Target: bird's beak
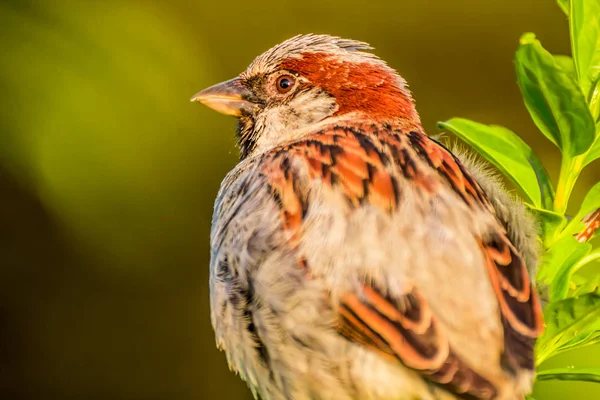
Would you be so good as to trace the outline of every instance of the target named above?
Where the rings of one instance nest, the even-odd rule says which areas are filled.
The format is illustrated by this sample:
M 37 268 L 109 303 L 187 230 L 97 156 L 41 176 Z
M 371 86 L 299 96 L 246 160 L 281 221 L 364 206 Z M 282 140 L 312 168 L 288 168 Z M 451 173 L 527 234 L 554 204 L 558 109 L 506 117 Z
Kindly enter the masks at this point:
M 250 112 L 255 105 L 248 100 L 252 95 L 250 91 L 241 84 L 239 78 L 236 78 L 214 85 L 195 94 L 191 99 L 192 102 L 199 102 L 223 114 L 239 117 L 245 112 Z

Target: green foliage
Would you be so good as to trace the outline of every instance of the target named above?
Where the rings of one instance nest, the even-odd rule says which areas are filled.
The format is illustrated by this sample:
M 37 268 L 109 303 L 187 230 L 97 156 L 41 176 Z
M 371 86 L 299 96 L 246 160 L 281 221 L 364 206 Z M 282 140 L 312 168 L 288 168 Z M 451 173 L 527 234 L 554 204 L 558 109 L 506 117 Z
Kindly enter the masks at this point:
M 518 82 L 522 92 L 525 104 L 537 126 L 544 135 L 560 148 L 565 156 L 574 157 L 588 150 L 594 140 L 595 134 L 594 122 L 583 95 L 575 79 L 556 63 L 555 58 L 547 51 L 543 47 L 533 34 L 529 33 L 522 36 L 520 46 L 516 54 L 516 66 Z
M 530 211 L 539 221 L 542 233 L 542 242 L 548 245 L 548 247 L 556 242 L 560 236 L 560 234 L 568 222 L 567 218 L 565 216 L 546 209 L 541 209 L 528 205 Z
M 565 14 L 569 15 L 569 5 L 570 1 L 568 0 L 557 0 L 557 2 L 559 6 Z
M 590 243 L 581 243 L 572 237 L 568 236 L 564 238 L 569 240 L 568 247 L 561 253 L 555 253 L 557 258 L 563 258 L 563 254 L 569 254 L 558 268 L 558 272 L 552 281 L 550 287 L 550 299 L 553 301 L 564 299 L 567 294 L 572 275 L 585 264 L 585 257 L 590 251 L 592 247 Z M 549 262 L 553 261 L 551 257 Z
M 578 216 L 582 217 L 592 211 L 600 207 L 600 181 L 589 191 L 584 200 L 581 207 L 580 213 Z
M 598 97 L 598 91 L 590 89 L 598 84 L 600 76 L 600 2 L 592 0 L 579 0 L 570 2 L 570 24 L 571 44 L 577 77 L 583 93 L 588 95 L 588 99 L 592 104 L 592 96 L 595 105 L 597 103 Z
M 577 297 L 592 292 L 597 291 L 600 286 L 600 274 L 595 276 L 591 279 L 585 279 L 578 276 L 574 276 L 573 280 L 574 286 L 570 295 L 570 297 Z M 580 279 L 581 278 L 581 282 L 577 283 Z
M 540 363 L 561 352 L 585 345 L 589 345 L 591 341 L 597 340 L 600 335 L 600 292 L 596 291 L 577 297 L 573 297 L 550 303 L 544 310 L 544 315 L 546 326 L 544 334 L 538 341 L 536 345 L 536 353 L 537 362 Z
M 592 146 L 588 152 L 587 156 L 584 160 L 584 166 L 588 165 L 588 164 L 597 159 L 600 158 L 600 140 L 596 140 L 596 142 Z M 600 129 L 597 124 L 596 130 Z M 598 90 L 598 88 L 595 89 Z
M 556 191 L 542 163 L 529 146 L 515 133 L 504 127 L 486 125 L 460 118 L 439 123 L 440 127 L 449 130 L 471 146 L 509 178 L 523 194 L 531 212 L 539 221 L 541 228 L 541 239 L 545 252 L 536 278 L 538 286 L 548 289 L 549 301 L 544 311 L 546 329 L 535 345 L 537 366 L 560 353 L 600 343 L 600 273 L 588 280 L 577 273 L 583 267 L 600 259 L 600 248 L 596 248 L 588 241 L 594 233 L 583 234 L 592 224 L 594 218 L 600 218 L 595 211 L 600 209 L 600 182 L 590 189 L 575 216 L 570 219 L 566 214 L 571 193 L 583 168 L 600 159 L 600 0 L 559 0 L 558 4 L 569 18 L 572 56 L 553 55 L 545 49 L 532 32 L 522 35 L 515 57 L 516 74 L 525 105 L 540 132 L 561 150 L 561 166 Z M 575 380 L 600 382 L 600 367 L 594 368 L 561 368 L 539 371 L 537 380 Z
M 557 285 L 556 280 L 561 276 L 569 271 L 573 268 L 574 264 L 589 252 L 589 243 L 579 243 L 571 234 L 563 237 L 552 245 L 547 251 L 544 258 L 543 266 L 538 273 L 537 280 L 546 285 Z
M 552 205 L 554 198 L 554 191 L 546 170 L 532 150 L 521 138 L 511 131 L 501 126 L 490 126 L 459 118 L 455 118 L 449 121 L 440 123 L 441 127 L 449 130 L 459 136 L 467 143 L 475 148 L 508 177 L 521 189 L 528 201 L 538 207 L 548 207 Z
M 546 380 L 574 380 L 594 382 L 600 382 L 600 368 L 584 368 L 580 369 L 564 368 L 560 368 L 558 369 L 554 369 L 542 371 L 537 374 L 537 379 L 541 381 Z

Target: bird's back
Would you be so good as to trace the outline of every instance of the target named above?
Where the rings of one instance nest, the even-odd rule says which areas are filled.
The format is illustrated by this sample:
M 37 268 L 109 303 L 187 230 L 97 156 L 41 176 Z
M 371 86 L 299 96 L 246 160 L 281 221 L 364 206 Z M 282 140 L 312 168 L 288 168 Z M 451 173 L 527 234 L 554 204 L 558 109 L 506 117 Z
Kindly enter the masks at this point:
M 224 181 L 215 209 L 211 239 L 211 289 L 212 315 L 218 342 L 226 351 L 230 363 L 264 399 L 380 399 L 443 398 L 452 394 L 465 398 L 522 398 L 532 382 L 532 343 L 540 328 L 539 307 L 532 292 L 525 267 L 486 193 L 452 154 L 420 132 L 405 126 L 343 120 L 324 124 L 302 138 L 244 160 Z

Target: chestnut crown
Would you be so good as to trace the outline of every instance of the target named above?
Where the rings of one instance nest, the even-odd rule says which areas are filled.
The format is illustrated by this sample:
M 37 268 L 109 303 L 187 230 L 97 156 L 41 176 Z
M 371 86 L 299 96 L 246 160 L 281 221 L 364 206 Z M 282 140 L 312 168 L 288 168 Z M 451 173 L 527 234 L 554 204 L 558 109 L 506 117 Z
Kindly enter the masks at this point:
M 337 122 L 341 120 L 380 123 L 420 126 L 420 121 L 406 83 L 401 76 L 375 55 L 364 51 L 372 49 L 367 43 L 325 35 L 308 34 L 294 37 L 272 48 L 256 58 L 243 73 L 231 80 L 215 85 L 196 94 L 191 101 L 198 101 L 224 114 L 239 117 L 238 138 L 242 158 L 264 151 L 314 132 L 317 125 Z

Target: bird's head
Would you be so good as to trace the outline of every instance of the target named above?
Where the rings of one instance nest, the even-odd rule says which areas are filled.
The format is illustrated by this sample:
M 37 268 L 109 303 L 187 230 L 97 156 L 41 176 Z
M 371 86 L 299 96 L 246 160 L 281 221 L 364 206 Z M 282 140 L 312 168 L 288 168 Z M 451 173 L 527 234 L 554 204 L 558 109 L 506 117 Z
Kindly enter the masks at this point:
M 410 126 L 420 125 L 419 117 L 415 109 L 413 100 L 404 80 L 382 60 L 372 54 L 361 51 L 372 49 L 367 43 L 324 35 L 309 34 L 294 37 L 274 47 L 256 58 L 245 71 L 235 78 L 208 88 L 193 96 L 191 101 L 198 101 L 224 114 L 239 117 L 238 136 L 242 158 L 314 132 L 315 125 L 330 120 L 354 120 L 358 122 L 368 121 L 393 124 L 400 123 Z

